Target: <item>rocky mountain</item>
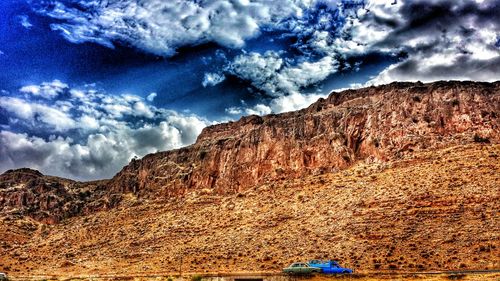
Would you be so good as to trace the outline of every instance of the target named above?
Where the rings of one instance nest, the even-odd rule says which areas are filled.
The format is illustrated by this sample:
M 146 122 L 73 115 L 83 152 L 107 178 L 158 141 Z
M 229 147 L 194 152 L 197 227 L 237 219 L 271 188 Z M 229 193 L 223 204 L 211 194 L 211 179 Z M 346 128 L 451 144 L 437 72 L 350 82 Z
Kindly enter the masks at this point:
M 176 196 L 194 190 L 204 193 L 231 193 L 243 191 L 250 187 L 280 179 L 288 179 L 339 171 L 358 161 L 381 162 L 399 157 L 403 154 L 424 149 L 438 148 L 447 145 L 471 142 L 474 138 L 495 141 L 500 140 L 500 83 L 454 82 L 437 82 L 432 84 L 412 83 L 397 83 L 376 87 L 332 93 L 327 99 L 321 99 L 304 110 L 275 115 L 243 117 L 240 121 L 216 125 L 205 128 L 194 145 L 180 149 L 148 155 L 140 160 L 134 160 L 111 180 L 110 187 L 116 192 L 131 192 L 145 196 Z
M 11 216 L 28 216 L 42 222 L 51 224 L 56 223 L 64 219 L 75 215 L 91 213 L 95 211 L 108 208 L 118 203 L 120 196 L 111 194 L 106 190 L 106 181 L 99 181 L 82 183 L 56 177 L 49 176 L 45 176 L 38 171 L 26 168 L 14 170 L 9 170 L 0 176 L 0 214 Z
M 0 178 L 0 271 L 28 274 L 56 273 L 61 275 L 133 273 L 177 273 L 180 268 L 185 272 L 275 271 L 293 261 L 317 258 L 333 258 L 359 272 L 386 270 L 417 271 L 448 269 L 488 269 L 500 267 L 500 248 L 498 244 L 500 199 L 500 83 L 453 82 L 399 83 L 335 93 L 303 110 L 275 115 L 245 117 L 238 121 L 207 127 L 194 144 L 181 149 L 151 154 L 139 160 L 134 160 L 110 180 L 84 183 L 44 175 L 29 169 L 7 171 Z

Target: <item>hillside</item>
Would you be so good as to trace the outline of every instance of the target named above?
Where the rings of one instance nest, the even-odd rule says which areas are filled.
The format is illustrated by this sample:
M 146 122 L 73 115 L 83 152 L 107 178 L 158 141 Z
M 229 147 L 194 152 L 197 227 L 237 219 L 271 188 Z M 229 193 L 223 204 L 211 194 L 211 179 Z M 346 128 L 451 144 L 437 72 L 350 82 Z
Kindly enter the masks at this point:
M 483 269 L 500 268 L 499 220 L 500 198 L 500 83 L 452 82 L 429 83 L 394 83 L 383 86 L 334 93 L 303 110 L 278 115 L 245 117 L 238 121 L 207 127 L 194 144 L 182 149 L 152 154 L 130 163 L 111 180 L 83 183 L 47 176 L 28 169 L 9 171 L 0 176 L 0 271 L 28 274 L 54 273 L 68 275 L 93 273 L 178 272 L 180 264 L 184 272 L 274 271 L 293 261 L 317 258 L 332 258 L 360 272 L 384 270 L 421 271 L 444 269 Z
M 293 261 L 316 258 L 334 258 L 359 272 L 386 270 L 421 271 L 443 269 L 480 269 L 500 267 L 500 250 L 498 244 L 500 225 L 498 213 L 500 206 L 500 145 L 471 144 L 415 153 L 402 159 L 381 164 L 357 164 L 341 172 L 273 182 L 249 189 L 245 192 L 231 195 L 189 195 L 178 200 L 160 201 L 143 200 L 132 195 L 128 195 L 120 207 L 92 215 L 68 219 L 59 224 L 47 226 L 28 219 L 21 221 L 2 221 L 1 226 L 19 235 L 16 242 L 3 239 L 2 256 L 3 270 L 35 274 L 54 273 L 68 275 L 105 273 L 178 272 L 181 255 L 183 272 L 275 271 Z

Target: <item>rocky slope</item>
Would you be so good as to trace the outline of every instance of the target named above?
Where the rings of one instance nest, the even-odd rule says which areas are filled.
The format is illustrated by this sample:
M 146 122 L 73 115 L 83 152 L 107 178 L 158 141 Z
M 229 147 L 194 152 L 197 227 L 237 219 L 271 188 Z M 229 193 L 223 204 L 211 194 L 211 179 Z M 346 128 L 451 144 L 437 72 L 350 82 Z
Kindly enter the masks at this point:
M 361 273 L 390 270 L 411 271 L 474 269 L 492 269 L 500 267 L 500 218 L 500 144 L 471 144 L 422 151 L 380 164 L 358 163 L 343 171 L 291 180 L 281 180 L 251 188 L 239 194 L 213 195 L 197 195 L 192 193 L 174 200 L 162 201 L 143 199 L 128 194 L 119 207 L 86 216 L 73 217 L 54 225 L 37 224 L 31 220 L 0 222 L 0 236 L 6 243 L 0 249 L 0 269 L 16 274 L 60 274 L 64 275 L 161 273 L 166 275 L 178 273 L 180 266 L 184 273 L 195 272 L 276 271 L 293 261 L 317 258 L 333 258 Z
M 56 223 L 65 218 L 80 214 L 84 214 L 111 207 L 118 203 L 120 196 L 110 194 L 105 187 L 106 181 L 99 181 L 82 183 L 56 177 L 46 176 L 35 170 L 24 168 L 16 170 L 9 170 L 0 176 L 0 214 L 11 217 L 17 217 L 28 216 L 44 223 Z
M 175 272 L 182 260 L 183 270 L 192 272 L 258 270 L 277 270 L 291 261 L 315 258 L 334 258 L 359 271 L 390 270 L 472 269 L 499 268 L 500 198 L 500 83 L 452 82 L 438 82 L 430 84 L 400 83 L 334 93 L 303 110 L 277 115 L 245 117 L 238 121 L 207 127 L 194 144 L 182 149 L 152 154 L 130 163 L 111 180 L 85 183 L 47 176 L 28 169 L 8 171 L 0 177 L 0 271 L 42 274 L 49 271 L 62 274 L 132 272 Z
M 383 86 L 333 93 L 326 99 L 321 99 L 304 110 L 276 115 L 245 117 L 238 121 L 206 127 L 194 145 L 182 149 L 152 154 L 140 160 L 133 161 L 111 180 L 110 185 L 115 192 L 131 192 L 145 196 L 177 196 L 193 189 L 203 193 L 224 193 L 241 192 L 252 186 L 280 179 L 298 178 L 308 175 L 339 171 L 359 160 L 378 162 L 396 158 L 413 151 L 472 141 L 475 136 L 477 140 L 499 141 L 500 135 L 500 83 L 452 82 L 438 82 L 430 84 L 410 83 L 394 83 Z

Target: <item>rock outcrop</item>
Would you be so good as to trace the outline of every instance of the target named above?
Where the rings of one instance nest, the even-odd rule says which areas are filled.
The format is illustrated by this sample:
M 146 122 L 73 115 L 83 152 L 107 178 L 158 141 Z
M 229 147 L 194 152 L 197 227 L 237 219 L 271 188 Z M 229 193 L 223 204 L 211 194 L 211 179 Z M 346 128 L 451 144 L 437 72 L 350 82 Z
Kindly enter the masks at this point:
M 243 117 L 240 121 L 216 125 L 205 128 L 194 145 L 180 149 L 148 155 L 140 160 L 134 160 L 111 180 L 110 187 L 115 192 L 129 192 L 148 197 L 174 197 L 193 190 L 201 193 L 218 194 L 241 192 L 253 186 L 280 179 L 289 179 L 341 170 L 360 160 L 371 162 L 393 159 L 413 151 L 475 141 L 498 141 L 500 137 L 500 83 L 452 82 L 418 83 L 394 83 L 382 86 L 333 93 L 326 99 L 321 99 L 304 110 L 275 115 Z
M 49 176 L 45 176 L 38 171 L 25 168 L 14 170 L 9 170 L 0 176 L 0 214 L 12 216 L 29 216 L 39 221 L 51 224 L 56 223 L 65 218 L 80 214 L 84 214 L 114 206 L 121 198 L 117 195 L 109 194 L 105 187 L 106 181 L 99 181 L 82 183 L 56 177 Z

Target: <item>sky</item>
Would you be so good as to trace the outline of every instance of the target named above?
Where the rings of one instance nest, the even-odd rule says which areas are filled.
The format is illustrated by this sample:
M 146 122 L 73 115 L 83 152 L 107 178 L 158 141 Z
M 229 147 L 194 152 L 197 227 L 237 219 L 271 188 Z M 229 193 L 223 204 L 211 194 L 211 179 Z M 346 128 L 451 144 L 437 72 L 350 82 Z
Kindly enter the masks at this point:
M 110 178 L 133 158 L 192 144 L 203 128 L 210 125 L 237 119 L 245 115 L 279 113 L 304 108 L 334 90 L 383 84 L 395 81 L 414 81 L 459 80 L 500 81 L 500 0 L 413 0 L 233 0 L 1 0 L 0 5 L 0 172 L 15 168 L 26 167 L 37 169 L 44 173 L 79 180 Z

